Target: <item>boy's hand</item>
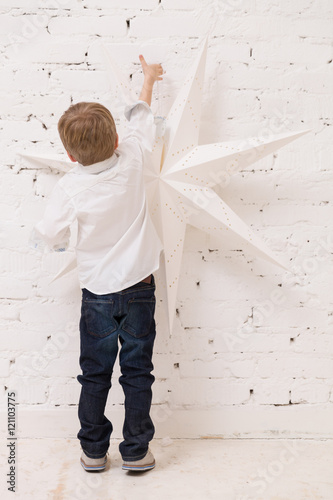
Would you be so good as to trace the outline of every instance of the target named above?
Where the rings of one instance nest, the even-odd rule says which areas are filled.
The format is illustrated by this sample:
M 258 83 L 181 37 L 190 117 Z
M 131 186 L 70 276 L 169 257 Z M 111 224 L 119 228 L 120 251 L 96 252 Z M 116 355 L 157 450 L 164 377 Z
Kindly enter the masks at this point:
M 139 57 L 144 75 L 144 81 L 142 90 L 139 99 L 145 101 L 150 107 L 151 103 L 153 86 L 156 81 L 162 80 L 161 76 L 164 72 L 161 64 L 150 64 L 148 65 L 143 56 L 144 55 L 140 55 Z
M 162 64 L 150 64 L 148 65 L 143 56 L 144 55 L 140 55 L 139 57 L 144 75 L 145 80 L 145 84 L 147 84 L 152 87 L 154 86 L 155 81 L 159 81 L 162 80 L 163 69 L 161 65 Z

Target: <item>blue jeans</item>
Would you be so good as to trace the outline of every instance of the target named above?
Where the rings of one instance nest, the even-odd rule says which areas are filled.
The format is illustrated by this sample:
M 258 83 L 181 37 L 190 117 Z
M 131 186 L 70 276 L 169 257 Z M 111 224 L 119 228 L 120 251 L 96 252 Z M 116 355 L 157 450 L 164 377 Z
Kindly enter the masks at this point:
M 80 366 L 83 374 L 76 377 L 82 386 L 79 401 L 78 412 L 81 428 L 77 435 L 83 450 L 89 458 L 99 458 L 105 455 L 109 447 L 113 426 L 104 413 L 111 382 L 111 377 L 118 350 L 118 338 L 120 345 L 119 359 L 121 374 L 119 381 L 125 394 L 125 418 L 123 428 L 123 440 L 118 447 L 123 460 L 130 461 L 140 460 L 147 453 L 149 441 L 153 438 L 155 429 L 150 414 L 152 395 L 151 387 L 155 379 L 151 372 L 153 368 L 152 360 L 153 346 L 156 333 L 154 316 L 155 308 L 155 282 L 153 274 L 151 283 L 140 282 L 119 292 L 101 295 L 97 295 L 83 288 L 80 324 Z

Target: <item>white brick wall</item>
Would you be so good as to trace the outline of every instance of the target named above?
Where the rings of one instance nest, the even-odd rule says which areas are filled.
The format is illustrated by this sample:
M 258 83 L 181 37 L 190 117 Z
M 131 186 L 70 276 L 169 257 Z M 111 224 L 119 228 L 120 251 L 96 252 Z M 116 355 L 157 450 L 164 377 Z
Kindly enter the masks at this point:
M 59 284 L 48 285 L 50 277 L 66 263 L 67 255 L 37 255 L 27 248 L 27 240 L 32 226 L 42 213 L 45 201 L 58 178 L 45 169 L 28 170 L 18 154 L 25 150 L 40 152 L 63 151 L 57 132 L 57 120 L 72 100 L 99 100 L 119 112 L 119 105 L 103 63 L 99 42 L 103 41 L 127 75 L 133 75 L 132 86 L 138 93 L 141 80 L 138 56 L 142 52 L 149 61 L 161 61 L 168 73 L 154 96 L 153 111 L 166 115 L 206 33 L 210 34 L 204 90 L 200 142 L 207 143 L 310 128 L 312 132 L 231 178 L 228 186 L 216 189 L 226 202 L 261 235 L 276 253 L 288 255 L 299 274 L 293 277 L 245 252 L 241 241 L 223 242 L 188 227 L 174 330 L 170 338 L 166 330 L 161 306 L 157 311 L 158 334 L 154 359 L 156 380 L 154 388 L 155 412 L 173 435 L 188 435 L 187 429 L 172 423 L 188 420 L 184 414 L 210 415 L 204 432 L 261 434 L 254 421 L 278 422 L 281 406 L 301 423 L 302 433 L 320 433 L 308 417 L 309 411 L 332 411 L 333 352 L 333 325 L 332 258 L 333 251 L 332 200 L 332 123 L 333 109 L 332 36 L 333 10 L 331 1 L 221 0 L 201 0 L 118 0 L 52 0 L 40 1 L 13 0 L 0 2 L 0 130 L 2 142 L 0 230 L 0 377 L 2 390 L 17 390 L 21 413 L 37 405 L 49 412 L 59 406 L 76 412 L 80 386 L 75 378 L 78 374 L 80 292 L 72 275 Z M 116 373 L 107 408 L 121 409 L 122 397 Z M 288 432 L 288 412 L 283 424 L 262 424 L 262 432 L 274 436 L 284 427 Z M 191 435 L 201 435 L 200 419 L 194 421 Z M 232 407 L 232 421 L 220 418 Z M 239 432 L 239 417 L 245 421 L 251 415 Z M 297 435 L 294 419 L 289 428 Z

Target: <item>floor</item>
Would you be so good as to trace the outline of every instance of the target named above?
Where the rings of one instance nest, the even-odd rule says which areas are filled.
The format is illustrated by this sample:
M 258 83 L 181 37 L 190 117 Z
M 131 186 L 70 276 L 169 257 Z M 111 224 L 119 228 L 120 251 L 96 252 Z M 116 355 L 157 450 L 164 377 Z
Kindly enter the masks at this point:
M 9 498 L 41 500 L 182 500 L 318 500 L 333 500 L 333 440 L 279 439 L 208 439 L 188 440 L 166 438 L 161 440 L 156 439 L 150 444 L 156 460 L 156 469 L 142 473 L 126 472 L 121 469 L 121 459 L 118 452 L 119 440 L 113 440 L 109 452 L 110 465 L 102 472 L 87 473 L 81 466 L 79 460 L 81 452 L 78 439 L 20 439 L 17 444 L 17 468 L 16 493 L 7 492 L 6 475 L 9 471 L 7 463 L 8 452 L 2 448 L 0 456 L 2 467 L 0 482 L 2 500 Z

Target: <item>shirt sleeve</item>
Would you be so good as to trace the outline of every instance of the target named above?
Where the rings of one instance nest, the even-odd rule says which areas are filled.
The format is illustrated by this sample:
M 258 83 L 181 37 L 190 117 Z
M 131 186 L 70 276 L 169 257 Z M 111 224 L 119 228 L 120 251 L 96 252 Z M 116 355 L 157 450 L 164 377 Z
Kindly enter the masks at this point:
M 42 220 L 35 225 L 29 239 L 29 246 L 42 252 L 46 246 L 53 251 L 64 251 L 68 249 L 70 236 L 70 226 L 76 217 L 74 206 L 72 201 L 61 187 L 57 184 L 53 190 L 49 200 L 48 200 Z
M 143 153 L 145 150 L 152 151 L 155 138 L 156 127 L 155 127 L 153 114 L 149 105 L 144 101 L 139 100 L 135 103 L 126 107 L 124 113 L 127 120 L 127 130 L 123 139 L 124 142 L 129 139 L 135 140 L 139 145 Z

